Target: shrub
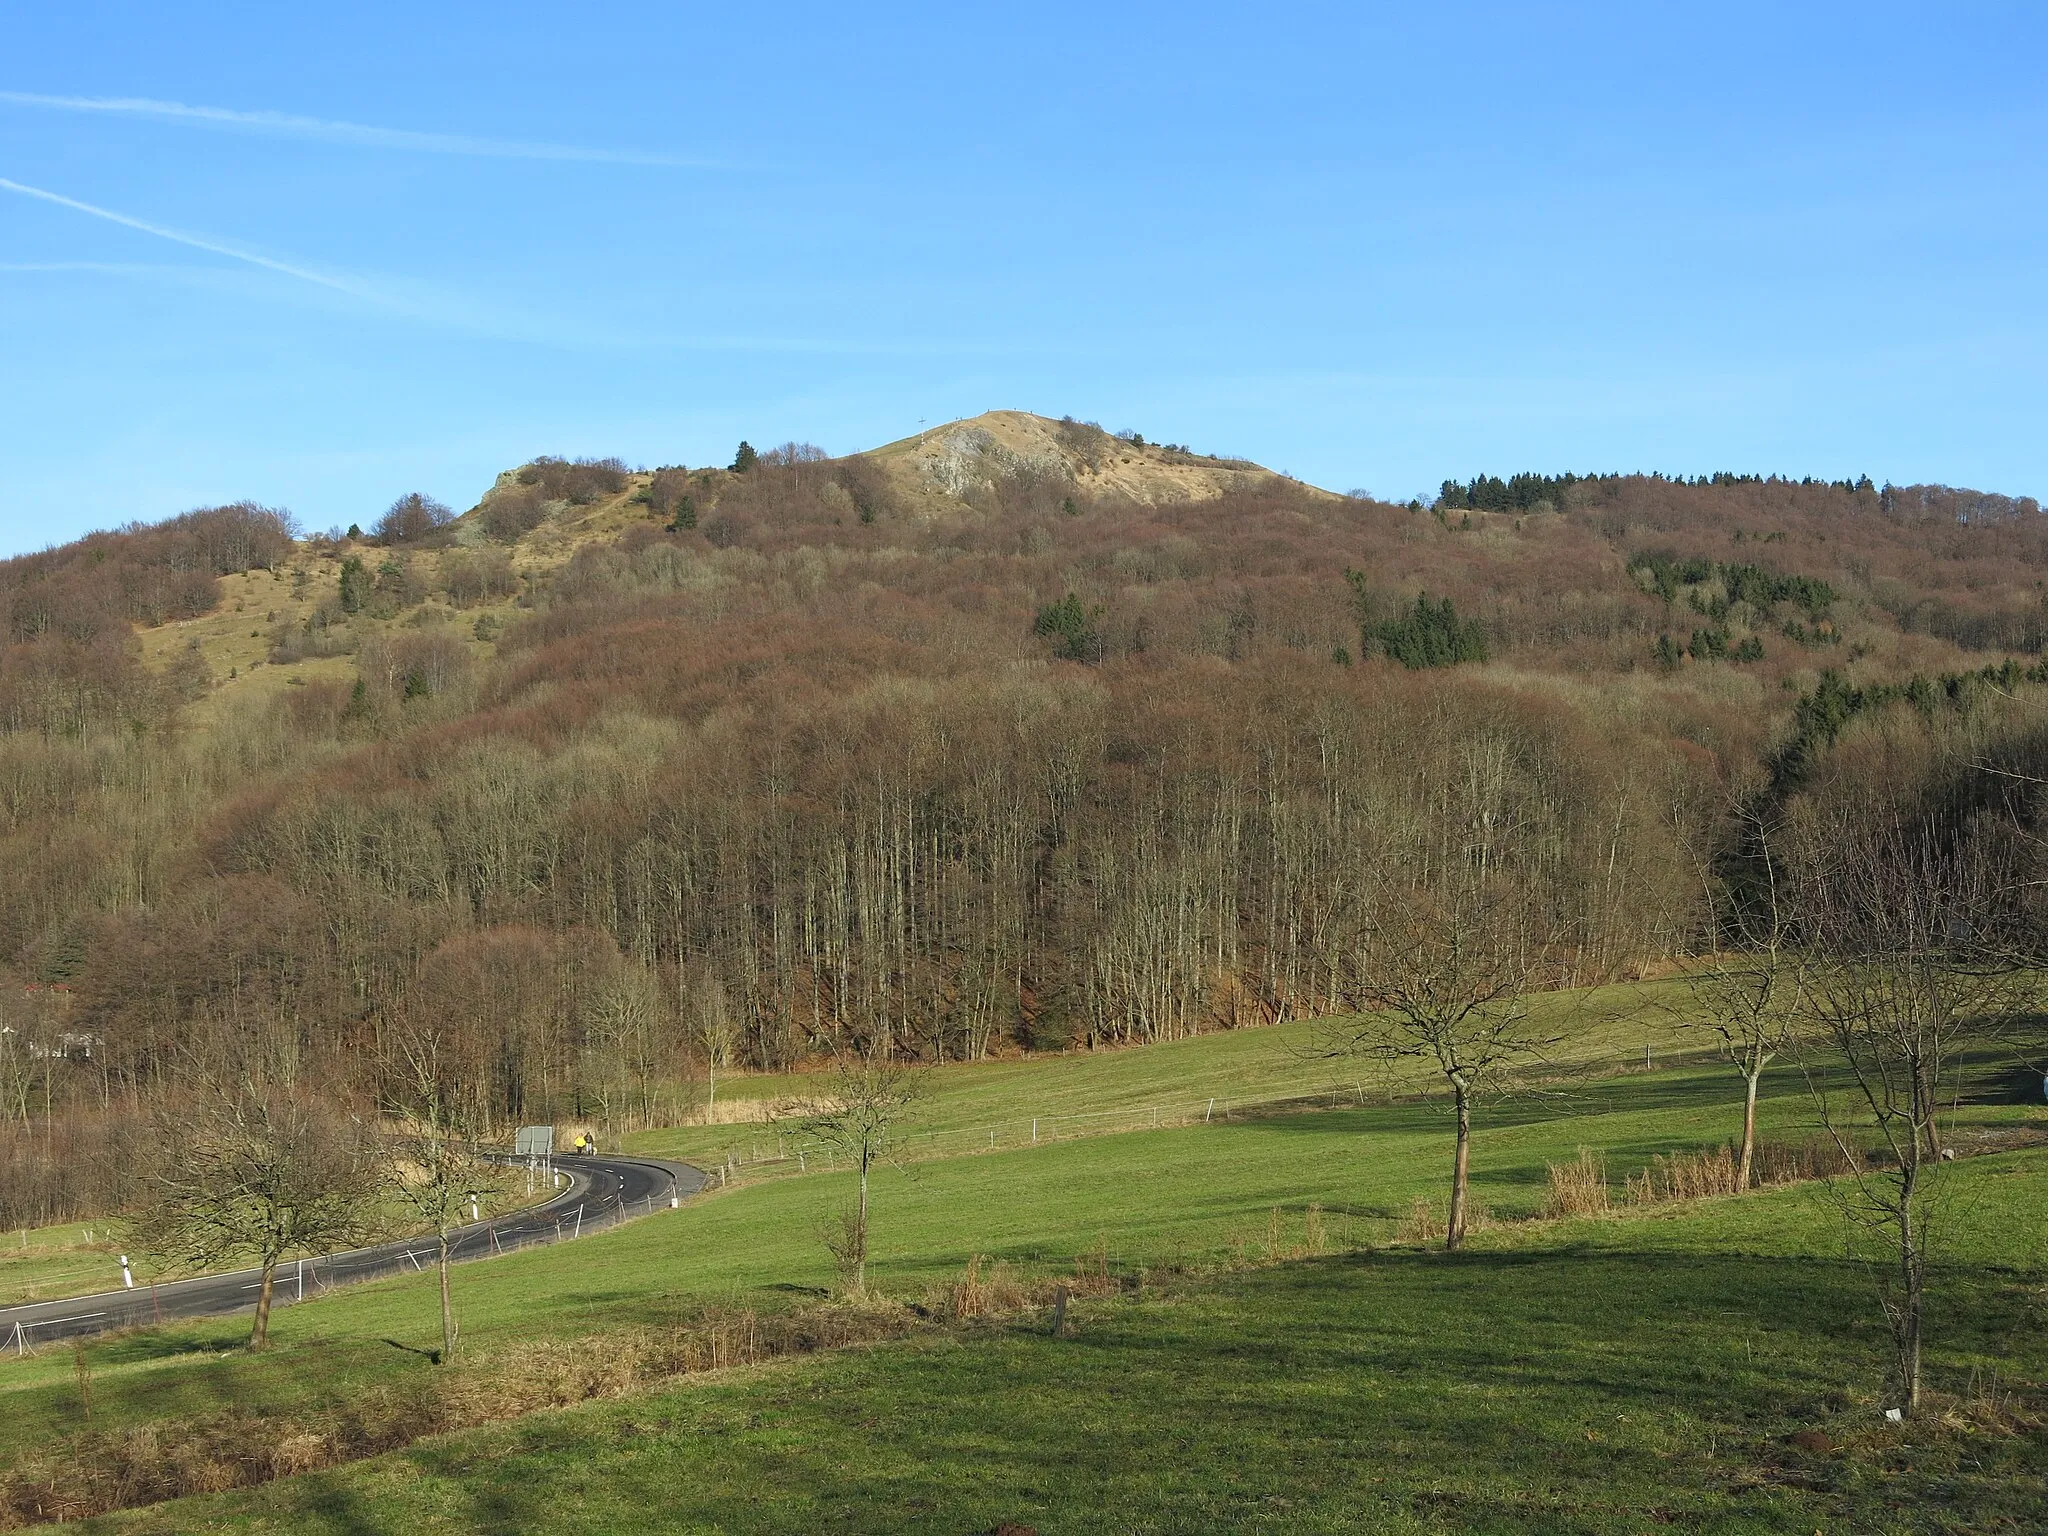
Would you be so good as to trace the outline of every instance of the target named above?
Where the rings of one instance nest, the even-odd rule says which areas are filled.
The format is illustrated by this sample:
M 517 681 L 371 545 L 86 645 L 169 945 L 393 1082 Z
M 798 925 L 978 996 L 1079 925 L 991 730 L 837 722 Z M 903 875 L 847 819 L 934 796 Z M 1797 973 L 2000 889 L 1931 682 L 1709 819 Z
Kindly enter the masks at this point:
M 1606 1214 L 1611 1206 L 1603 1162 L 1590 1149 L 1580 1148 L 1576 1159 L 1568 1164 L 1548 1164 L 1548 1186 L 1542 1212 L 1545 1217 L 1555 1219 L 1583 1219 Z
M 827 462 L 830 456 L 821 448 L 816 445 L 792 440 L 756 456 L 761 467 L 784 468 Z
M 1651 1166 L 1627 1180 L 1627 1196 L 1631 1204 L 1641 1205 L 1739 1194 L 1737 1158 L 1732 1148 L 1725 1145 L 1701 1151 L 1654 1156 Z
M 562 500 L 577 505 L 589 505 L 624 490 L 629 472 L 622 461 L 614 457 L 600 459 L 580 458 L 573 461 L 541 455 L 518 473 L 517 480 L 520 485 L 537 489 L 542 500 Z
M 378 521 L 374 533 L 375 541 L 382 545 L 423 542 L 448 527 L 455 519 L 455 513 L 444 504 L 419 492 L 412 492 L 395 500 Z
M 353 614 L 362 611 L 371 589 L 371 580 L 364 562 L 360 556 L 351 556 L 342 563 L 339 580 L 339 607 L 344 614 Z
M 487 498 L 481 511 L 481 520 L 486 536 L 500 543 L 514 542 L 546 520 L 548 496 L 537 486 L 521 486 L 516 488 L 497 491 Z
M 834 479 L 852 502 L 861 523 L 870 525 L 891 509 L 891 498 L 886 477 L 874 464 L 862 458 L 853 457 L 838 462 L 834 467 Z
M 467 679 L 470 668 L 469 654 L 459 639 L 445 631 L 402 636 L 394 640 L 376 639 L 363 645 L 358 664 L 364 683 L 404 699 L 428 698 L 443 694 Z
M 697 510 L 689 493 L 690 479 L 688 470 L 677 467 L 665 467 L 656 471 L 646 491 L 647 502 L 651 515 L 665 524 L 671 532 L 695 528 Z M 689 513 L 687 522 L 682 518 L 685 510 Z
M 1097 626 L 1102 610 L 1085 610 L 1076 594 L 1069 592 L 1059 601 L 1041 608 L 1034 621 L 1033 633 L 1054 639 L 1054 655 L 1062 659 L 1098 663 L 1103 657 L 1103 642 Z
M 1414 608 L 1402 616 L 1365 626 L 1361 634 L 1361 651 L 1368 654 L 1375 643 L 1387 657 L 1413 670 L 1487 661 L 1489 652 L 1483 629 L 1477 620 L 1459 620 L 1450 597 L 1433 604 L 1425 592 L 1417 597 Z
M 441 572 L 443 585 L 452 603 L 460 609 L 511 595 L 518 590 L 519 580 L 508 555 L 498 550 L 453 551 L 443 558 Z

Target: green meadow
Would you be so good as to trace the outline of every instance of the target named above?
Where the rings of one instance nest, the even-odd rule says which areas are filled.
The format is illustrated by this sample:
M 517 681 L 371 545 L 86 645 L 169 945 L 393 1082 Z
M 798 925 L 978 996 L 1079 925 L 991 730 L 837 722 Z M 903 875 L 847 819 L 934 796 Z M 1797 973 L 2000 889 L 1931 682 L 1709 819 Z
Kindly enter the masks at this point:
M 915 1330 L 898 1341 L 679 1380 L 652 1390 L 428 1439 L 362 1462 L 104 1518 L 106 1530 L 978 1531 L 1012 1520 L 1050 1531 L 1321 1530 L 1793 1531 L 2033 1529 L 2048 1516 L 2031 1396 L 2048 1363 L 2039 1310 L 2048 1231 L 2048 1154 L 2019 1144 L 2048 1119 L 1988 1070 L 1959 1139 L 2015 1148 L 1968 1157 L 1953 1168 L 1929 1369 L 1947 1412 L 1897 1427 L 1881 1418 L 1886 1343 L 1871 1281 L 1822 1185 L 1799 1185 L 1576 1222 L 1541 1220 L 1550 1166 L 1596 1150 L 1615 1185 L 1659 1156 L 1721 1144 L 1737 1128 L 1739 1081 L 1660 1011 L 1613 1010 L 1526 1093 L 1486 1106 L 1475 1137 L 1473 1193 L 1490 1218 L 1464 1254 L 1445 1256 L 1413 1240 L 1417 1201 L 1443 1209 L 1452 1132 L 1443 1104 L 1308 1055 L 1309 1026 L 1240 1032 L 1117 1054 L 943 1069 L 925 1105 L 925 1125 L 950 1132 L 1093 1112 L 1137 1128 L 1019 1143 L 938 1138 L 875 1180 L 874 1288 L 930 1307 L 976 1258 L 1026 1280 L 1105 1263 L 1119 1287 L 1075 1302 L 1072 1337 L 1051 1338 L 1042 1308 Z M 431 1276 L 351 1288 L 278 1313 L 271 1353 L 248 1356 L 238 1318 L 167 1328 L 0 1362 L 0 1463 L 94 1436 L 228 1412 L 285 1426 L 429 1380 L 438 1324 Z M 601 1351 L 606 1335 L 665 1327 L 705 1305 L 768 1312 L 810 1305 L 836 1281 L 819 1229 L 852 1192 L 847 1173 L 750 1164 L 732 1186 L 595 1237 L 459 1268 L 455 1293 L 472 1366 L 544 1341 Z M 1766 1079 L 1764 1135 L 1803 1139 L 1814 1121 L 1805 1083 L 1789 1068 Z M 764 1128 L 708 1126 L 649 1134 L 640 1149 L 705 1156 L 708 1139 Z M 1148 1125 L 1150 1107 L 1204 1105 L 1212 1095 L 1233 1107 L 1206 1123 Z

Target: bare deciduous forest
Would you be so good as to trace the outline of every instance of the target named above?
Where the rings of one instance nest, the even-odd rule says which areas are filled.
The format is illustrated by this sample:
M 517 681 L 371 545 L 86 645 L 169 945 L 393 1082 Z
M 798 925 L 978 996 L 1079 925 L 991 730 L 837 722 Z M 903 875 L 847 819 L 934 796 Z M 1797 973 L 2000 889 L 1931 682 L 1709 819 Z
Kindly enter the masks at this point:
M 1939 487 L 1631 476 L 1448 483 L 1436 505 L 1397 506 L 1252 475 L 1217 498 L 1144 503 L 1090 491 L 1091 466 L 1138 451 L 1165 465 L 1240 466 L 1063 423 L 1063 465 L 995 461 L 935 515 L 867 457 L 834 460 L 792 443 L 735 472 L 536 460 L 455 523 L 417 495 L 394 504 L 374 539 L 298 539 L 283 513 L 227 506 L 0 564 L 0 1002 L 1 1220 L 18 1225 L 129 1202 L 153 1110 L 220 1068 L 389 1106 L 392 1041 L 432 1017 L 447 1100 L 476 1125 L 575 1117 L 631 1128 L 687 1113 L 709 1068 L 787 1066 L 844 1047 L 926 1061 L 1142 1042 L 1344 1009 L 1382 916 L 1455 888 L 1508 894 L 1530 920 L 1540 985 L 1581 985 L 1738 944 L 1757 904 L 1757 829 L 1781 843 L 1789 890 L 1826 881 L 1832 824 L 1883 807 L 2031 869 L 2048 738 L 2042 727 L 2048 529 L 2034 504 Z M 140 635 L 215 611 L 227 578 L 304 599 L 264 632 L 276 688 L 223 676 L 197 644 L 152 663 Z

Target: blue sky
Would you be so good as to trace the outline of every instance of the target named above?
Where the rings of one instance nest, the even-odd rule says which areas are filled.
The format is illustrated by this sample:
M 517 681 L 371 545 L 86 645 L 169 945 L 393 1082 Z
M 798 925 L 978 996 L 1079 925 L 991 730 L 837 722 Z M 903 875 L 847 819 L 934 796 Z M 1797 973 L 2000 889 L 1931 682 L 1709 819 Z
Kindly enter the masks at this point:
M 245 497 L 292 508 L 310 528 L 362 521 L 414 488 L 466 508 L 498 470 L 542 452 L 698 464 L 794 436 L 842 453 L 997 406 L 1073 415 L 1395 497 L 1481 471 L 1740 468 L 2048 493 L 2046 15 L 2024 5 L 849 6 L 55 6 L 4 0 L 0 84 L 0 550 L 21 551 L 95 527 Z

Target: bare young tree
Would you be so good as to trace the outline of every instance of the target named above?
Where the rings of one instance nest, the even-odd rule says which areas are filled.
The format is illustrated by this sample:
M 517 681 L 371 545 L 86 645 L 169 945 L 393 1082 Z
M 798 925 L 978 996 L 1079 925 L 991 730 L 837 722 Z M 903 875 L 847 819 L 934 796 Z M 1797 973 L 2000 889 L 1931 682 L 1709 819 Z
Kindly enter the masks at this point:
M 831 1245 L 856 1294 L 864 1290 L 869 1244 L 870 1175 L 877 1164 L 895 1155 L 926 1091 L 929 1068 L 893 1059 L 879 1051 L 844 1051 L 835 1058 L 831 1071 L 814 1085 L 814 1097 L 803 1107 L 802 1130 L 817 1142 L 848 1158 L 858 1173 L 857 1203 L 843 1217 Z
M 1686 976 L 1692 1007 L 1685 1020 L 1688 1027 L 1707 1030 L 1717 1037 L 1721 1056 L 1733 1064 L 1744 1082 L 1744 1109 L 1737 1173 L 1737 1189 L 1747 1193 L 1753 1180 L 1759 1086 L 1764 1071 L 1792 1048 L 1799 993 L 1798 967 L 1793 946 L 1792 916 L 1781 896 L 1781 874 L 1769 830 L 1753 812 L 1742 812 L 1758 869 L 1758 888 L 1733 918 L 1732 947 L 1719 946 L 1711 961 Z
M 1910 1415 L 1921 1407 L 1925 1309 L 1930 1260 L 1938 1237 L 1945 1162 L 1941 1120 L 1957 1103 L 1966 1050 L 1993 1037 L 2025 1004 L 2025 976 L 2006 962 L 1996 936 L 2000 881 L 1970 849 L 1947 846 L 1934 827 L 1893 823 L 1863 832 L 1831 827 L 1807 900 L 1817 957 L 1801 974 L 1800 1001 L 1815 1045 L 1803 1064 L 1823 1122 L 1849 1171 L 1832 1182 L 1844 1215 L 1887 1255 L 1877 1266 L 1880 1299 L 1893 1341 L 1893 1383 L 1902 1409 Z
M 384 1053 L 387 1090 L 405 1125 L 390 1172 L 390 1184 L 401 1206 L 436 1235 L 442 1347 L 435 1364 L 452 1360 L 459 1336 L 451 1289 L 451 1232 L 462 1224 L 464 1210 L 489 1183 L 489 1165 L 478 1152 L 482 1130 L 470 1098 L 460 1090 L 462 1056 L 447 1025 L 438 1019 L 402 1021 L 387 1034 Z
M 202 1081 L 188 1100 L 157 1117 L 163 1160 L 133 1227 L 137 1246 L 179 1267 L 201 1271 L 252 1258 L 261 1271 L 256 1310 L 249 1348 L 266 1348 L 276 1269 L 292 1254 L 313 1255 L 359 1240 L 367 1233 L 375 1185 L 375 1151 L 361 1122 L 305 1088 L 244 1079 Z
M 706 1121 L 715 1119 L 717 1073 L 721 1067 L 730 1066 L 736 1033 L 725 986 L 714 974 L 699 973 L 690 985 L 684 1006 L 689 1039 L 704 1055 L 707 1073 Z
M 1347 998 L 1357 1015 L 1332 1026 L 1318 1046 L 1330 1054 L 1360 1057 L 1390 1065 L 1407 1060 L 1423 1060 L 1441 1073 L 1452 1095 L 1456 1117 L 1456 1143 L 1445 1247 L 1456 1251 L 1466 1236 L 1473 1100 L 1499 1086 L 1514 1068 L 1540 1056 L 1555 1039 L 1538 1031 L 1530 1017 L 1528 997 L 1538 956 L 1523 905 L 1512 897 L 1474 890 L 1443 894 L 1417 889 L 1393 898 L 1352 964 Z
M 1735 1067 L 1744 1084 L 1744 1105 L 1735 1187 L 1744 1193 L 1752 1187 L 1757 1136 L 1756 1125 L 1760 1084 L 1764 1071 L 1794 1046 L 1794 1020 L 1799 985 L 1798 968 L 1784 949 L 1774 944 L 1769 948 L 1718 955 L 1708 965 L 1689 974 L 1687 982 L 1697 1015 L 1688 1022 L 1717 1036 L 1720 1054 Z

